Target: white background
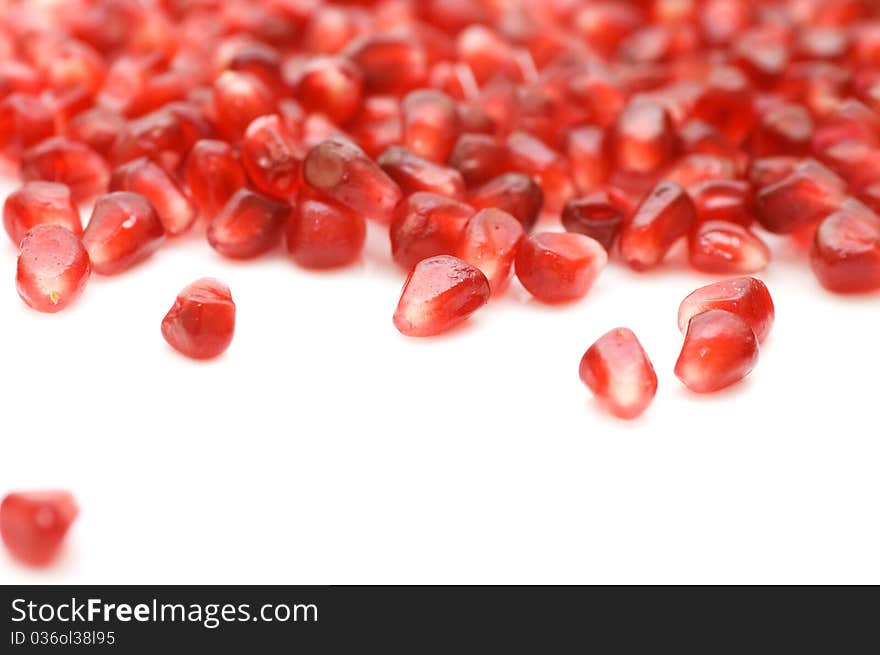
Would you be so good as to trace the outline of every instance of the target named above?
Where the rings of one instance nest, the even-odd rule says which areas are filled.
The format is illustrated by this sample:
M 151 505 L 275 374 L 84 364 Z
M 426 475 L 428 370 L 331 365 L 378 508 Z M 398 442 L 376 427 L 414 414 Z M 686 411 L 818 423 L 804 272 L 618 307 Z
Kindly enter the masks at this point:
M 385 234 L 374 225 L 363 262 L 343 272 L 319 274 L 299 270 L 280 252 L 246 264 L 223 261 L 197 233 L 171 243 L 145 264 L 114 278 L 93 277 L 80 302 L 59 315 L 38 315 L 18 300 L 14 283 L 16 252 L 4 234 L 0 246 L 0 434 L 0 491 L 61 486 L 74 492 L 82 509 L 59 563 L 43 572 L 22 568 L 0 553 L 0 582 L 16 583 L 880 583 L 878 504 L 880 488 L 880 297 L 837 298 L 819 289 L 801 253 L 775 245 L 777 256 L 763 277 L 777 301 L 777 323 L 748 382 L 709 398 L 686 392 L 671 372 L 682 340 L 676 325 L 677 304 L 693 288 L 712 281 L 673 262 L 657 273 L 638 275 L 610 265 L 586 300 L 559 309 L 532 302 L 517 283 L 455 333 L 433 340 L 413 340 L 398 335 L 391 322 L 403 276 L 389 261 Z M 602 333 L 621 324 L 637 331 L 661 379 L 657 399 L 641 420 L 627 424 L 599 413 L 576 375 L 581 354 Z M 160 321 L 183 285 L 208 274 L 228 282 L 238 306 L 237 335 L 227 355 L 207 365 L 186 360 L 167 347 L 159 332 Z

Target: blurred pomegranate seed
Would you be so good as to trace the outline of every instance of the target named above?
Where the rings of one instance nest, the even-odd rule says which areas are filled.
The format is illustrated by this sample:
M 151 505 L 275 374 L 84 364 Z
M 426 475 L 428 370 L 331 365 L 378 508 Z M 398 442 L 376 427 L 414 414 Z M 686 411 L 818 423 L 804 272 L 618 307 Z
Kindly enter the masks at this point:
M 682 350 L 675 366 L 675 374 L 690 390 L 699 393 L 715 392 L 739 382 L 753 370 L 758 358 L 758 342 L 750 325 L 736 314 L 718 309 L 713 309 L 696 315 L 689 321 Z
M 531 231 L 537 221 L 543 206 L 544 198 L 541 188 L 530 176 L 520 173 L 507 173 L 491 180 L 472 191 L 468 197 L 468 203 L 476 209 L 496 208 L 507 212 L 519 220 L 526 232 Z
M 523 240 L 519 248 L 515 263 L 516 275 L 522 284 L 537 300 L 547 303 L 559 303 L 573 301 L 585 296 L 608 261 L 607 253 L 601 244 L 585 235 L 574 233 L 545 233 L 536 234 Z
M 40 98 L 23 93 L 12 93 L 0 102 L 0 152 L 16 159 L 28 148 L 53 135 L 55 130 L 54 118 L 49 108 Z
M 389 230 L 392 257 L 403 269 L 410 270 L 422 259 L 443 254 L 455 254 L 465 226 L 475 211 L 471 206 L 459 201 L 432 193 L 420 192 L 410 196 L 400 203 L 395 211 Z
M 773 233 L 792 233 L 805 226 L 815 223 L 837 209 L 845 197 L 846 191 L 846 183 L 824 166 L 814 160 L 804 160 L 780 180 L 759 190 L 755 199 L 756 216 L 763 227 Z
M 692 202 L 684 190 L 675 182 L 661 182 L 646 197 L 636 211 L 631 220 L 624 228 L 620 240 L 620 252 L 625 262 L 634 270 L 642 271 L 655 267 L 660 264 L 671 247 L 677 240 L 687 234 L 696 219 L 696 212 Z
M 184 174 L 186 184 L 193 199 L 203 214 L 211 218 L 222 208 L 235 192 L 245 186 L 247 179 L 243 168 L 233 147 L 222 141 L 207 139 L 202 139 L 194 145 L 187 159 Z
M 125 270 L 149 256 L 161 245 L 165 234 L 164 229 L 156 211 L 145 197 L 134 192 L 120 191 L 107 194 L 97 201 L 83 236 L 83 244 L 88 252 L 94 272 L 104 275 L 111 275 Z
M 256 189 L 268 195 L 281 199 L 287 199 L 296 191 L 299 179 L 300 161 L 296 154 L 297 147 L 293 137 L 279 115 L 272 114 L 259 117 L 253 120 L 246 129 L 241 147 L 241 157 L 244 168 Z
M 7 196 L 3 209 L 3 218 L 4 226 L 14 245 L 19 246 L 26 232 L 38 225 L 49 224 L 59 225 L 69 229 L 76 237 L 81 237 L 83 231 L 79 212 L 73 201 L 69 188 L 62 184 L 47 182 L 36 181 L 27 183 Z
M 809 153 L 814 127 L 813 121 L 809 113 L 803 106 L 795 104 L 784 104 L 772 109 L 762 116 L 754 135 L 752 148 L 755 156 L 788 155 L 803 156 Z
M 689 260 L 692 267 L 703 272 L 721 274 L 745 274 L 758 272 L 766 268 L 770 257 L 770 252 L 766 244 L 747 228 L 739 224 L 721 221 L 709 221 L 696 225 L 689 238 Z
M 421 260 L 409 275 L 403 289 L 393 320 L 397 329 L 406 336 L 419 337 L 434 336 L 448 331 L 468 318 L 477 310 L 488 302 L 490 295 L 490 286 L 484 274 L 477 268 L 448 254 Z
M 764 341 L 769 333 L 775 318 L 774 304 L 766 285 L 761 281 L 752 277 L 739 277 L 718 282 L 699 288 L 684 299 L 680 306 L 678 316 L 678 325 L 681 332 L 685 332 L 690 321 L 694 316 L 706 311 L 717 309 L 735 313 L 749 324 L 759 341 Z
M 203 278 L 189 285 L 179 293 L 173 305 L 164 318 L 161 324 L 161 332 L 168 344 L 184 355 L 193 359 L 209 359 L 217 357 L 227 350 L 233 338 L 235 327 L 236 307 L 227 284 L 213 278 Z
M 561 219 L 566 231 L 579 233 L 590 237 L 602 244 L 606 251 L 610 251 L 616 241 L 624 223 L 630 218 L 633 208 L 628 198 L 620 191 L 611 186 L 582 197 L 573 199 L 564 206 Z
M 749 228 L 755 221 L 751 188 L 748 182 L 742 180 L 724 179 L 709 179 L 687 186 L 687 193 L 694 203 L 697 222 L 702 223 L 713 221 L 720 221 L 738 224 Z
M 430 192 L 461 200 L 465 195 L 465 182 L 458 170 L 438 164 L 414 154 L 402 146 L 391 146 L 380 155 L 376 161 L 380 166 L 400 187 L 404 195 L 408 195 L 420 191 Z
M 299 199 L 286 224 L 286 240 L 287 250 L 298 264 L 307 268 L 320 269 L 334 268 L 348 265 L 357 260 L 363 250 L 366 234 L 365 220 L 362 216 L 344 207 L 314 198 L 303 197 Z
M 590 192 L 603 183 L 608 177 L 610 170 L 609 162 L 605 156 L 605 135 L 603 130 L 596 126 L 582 126 L 571 131 L 568 136 L 565 151 L 571 167 L 573 178 L 576 188 L 582 192 Z
M 362 77 L 358 68 L 348 60 L 336 57 L 318 57 L 305 63 L 298 72 L 294 85 L 297 100 L 307 112 L 322 112 L 337 125 L 344 125 L 354 117 L 360 106 L 362 98 Z
M 585 353 L 580 363 L 579 371 L 581 380 L 592 392 L 601 405 L 618 418 L 630 420 L 638 417 L 648 408 L 656 393 L 658 381 L 652 364 L 635 334 L 627 328 L 615 328 L 599 338 Z
M 811 255 L 812 268 L 820 282 L 826 289 L 838 293 L 863 293 L 880 289 L 880 216 L 856 201 L 847 200 L 841 208 L 823 220 L 817 229 Z
M 504 173 L 508 168 L 508 153 L 506 144 L 500 141 L 493 136 L 486 134 L 465 133 L 458 138 L 448 160 L 449 165 L 458 170 L 468 185 L 472 186 L 481 184 Z
M 59 491 L 38 491 L 9 493 L 0 504 L 0 536 L 11 555 L 19 561 L 32 566 L 47 566 L 57 557 L 65 537 L 71 525 L 77 517 L 78 511 L 74 498 L 69 492 Z
M 525 235 L 522 226 L 518 220 L 506 212 L 498 209 L 490 208 L 479 211 L 470 218 L 463 232 L 457 254 L 462 260 L 480 269 L 487 276 L 493 296 L 503 290 L 509 280 L 511 269 L 521 242 Z
M 422 85 L 427 78 L 428 70 L 428 60 L 425 50 L 412 35 L 406 34 L 385 33 L 362 37 L 352 42 L 346 49 L 344 54 L 361 70 L 365 87 L 368 93 L 402 95 L 409 91 Z
M 111 110 L 101 107 L 96 107 L 82 112 L 78 114 L 70 120 L 67 126 L 66 135 L 74 140 L 83 142 L 104 157 L 108 157 L 119 132 L 123 130 L 125 122 L 122 116 Z
M 558 153 L 546 146 L 542 141 L 523 132 L 515 132 L 507 139 L 508 151 L 508 160 L 512 168 L 532 176 L 541 186 L 546 207 L 550 212 L 558 212 L 574 194 L 574 186 L 567 161 Z
M 242 138 L 247 127 L 254 119 L 267 114 L 272 114 L 276 109 L 272 91 L 258 78 L 248 73 L 233 71 L 225 71 L 213 83 L 213 110 L 218 131 L 228 140 L 236 141 Z
M 196 217 L 196 209 L 179 185 L 165 170 L 147 158 L 139 158 L 116 168 L 111 175 L 110 191 L 131 191 L 144 196 L 151 204 L 160 218 L 166 234 L 173 236 L 186 232 L 192 225 Z
M 660 104 L 646 101 L 630 102 L 620 114 L 611 131 L 609 145 L 611 157 L 621 171 L 634 173 L 651 173 L 672 159 L 676 150 L 675 132 L 669 115 Z
M 449 96 L 437 90 L 417 90 L 407 95 L 402 102 L 403 134 L 403 142 L 406 147 L 417 155 L 435 162 L 446 162 L 461 132 L 460 120 L 456 104 Z
M 28 231 L 21 242 L 16 278 L 18 293 L 27 305 L 38 311 L 49 313 L 61 311 L 81 295 L 91 272 L 89 257 L 78 236 L 65 227 L 53 224 L 37 225 Z
M 106 191 L 110 175 L 108 167 L 103 158 L 85 144 L 62 137 L 52 137 L 24 152 L 22 159 L 21 176 L 24 181 L 40 180 L 63 183 L 70 188 L 74 202 L 86 201 Z
M 291 211 L 290 205 L 246 189 L 241 189 L 235 193 L 211 221 L 208 227 L 207 234 L 208 241 L 213 248 L 227 257 L 244 259 L 258 256 L 272 249 L 279 241 L 283 225 Z

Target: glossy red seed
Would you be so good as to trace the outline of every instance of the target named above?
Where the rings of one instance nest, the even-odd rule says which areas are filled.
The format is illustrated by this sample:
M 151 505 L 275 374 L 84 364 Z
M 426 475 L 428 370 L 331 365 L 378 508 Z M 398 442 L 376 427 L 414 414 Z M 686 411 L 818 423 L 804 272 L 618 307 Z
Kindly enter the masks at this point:
M 531 231 L 537 221 L 543 207 L 544 197 L 541 187 L 528 175 L 520 173 L 507 173 L 491 180 L 472 191 L 468 197 L 468 203 L 477 209 L 494 208 L 500 209 L 514 216 L 522 225 L 526 232 Z
M 346 266 L 356 261 L 362 252 L 366 235 L 365 219 L 360 215 L 341 206 L 318 199 L 301 197 L 286 223 L 286 240 L 287 250 L 298 264 L 307 268 L 324 269 Z
M 758 272 L 766 268 L 770 257 L 770 250 L 763 241 L 747 228 L 735 223 L 719 221 L 700 222 L 692 232 L 689 238 L 689 260 L 692 267 L 703 272 L 718 274 L 746 274 Z
M 208 278 L 203 278 L 189 285 L 179 293 L 173 305 L 164 318 L 161 324 L 161 332 L 167 343 L 185 356 L 195 359 L 209 359 L 217 357 L 227 350 L 234 336 L 236 309 L 228 286 L 219 280 Z
M 19 295 L 29 306 L 41 312 L 54 313 L 62 310 L 81 295 L 91 272 L 89 257 L 78 236 L 62 225 L 37 225 L 27 233 L 21 241 L 21 250 L 18 260 L 16 282 Z
M 252 258 L 271 250 L 279 241 L 283 225 L 291 211 L 290 205 L 247 189 L 241 189 L 235 193 L 209 224 L 207 232 L 207 240 L 213 248 L 225 256 L 233 258 Z
M 628 198 L 619 190 L 613 187 L 596 191 L 588 195 L 570 200 L 564 207 L 561 219 L 566 231 L 579 233 L 590 237 L 602 244 L 606 251 L 610 251 L 617 239 L 623 225 L 632 214 L 633 208 Z
M 407 95 L 402 102 L 403 134 L 403 144 L 415 154 L 435 162 L 446 162 L 461 132 L 460 121 L 456 104 L 452 98 L 437 90 L 418 90 Z
M 470 218 L 462 235 L 457 253 L 458 257 L 478 268 L 485 274 L 489 282 L 493 295 L 503 290 L 509 280 L 511 269 L 521 242 L 525 235 L 522 226 L 517 219 L 502 210 L 491 208 L 479 211 Z
M 370 96 L 365 99 L 362 107 L 350 124 L 351 136 L 364 151 L 371 157 L 376 157 L 387 148 L 393 145 L 399 145 L 402 141 L 402 126 L 400 104 L 397 99 L 389 96 Z
M 672 159 L 676 150 L 675 132 L 669 115 L 660 104 L 647 101 L 630 102 L 619 115 L 611 131 L 608 146 L 612 160 L 621 171 L 634 173 L 651 173 Z
M 15 559 L 32 566 L 46 566 L 57 557 L 69 528 L 77 517 L 78 509 L 73 497 L 69 492 L 59 491 L 41 491 L 37 492 L 17 492 L 8 494 L 0 504 L 0 536 L 9 552 Z
M 750 325 L 759 341 L 764 341 L 771 330 L 775 317 L 774 303 L 766 286 L 762 281 L 752 277 L 739 277 L 721 281 L 699 288 L 684 299 L 680 306 L 678 316 L 678 327 L 683 334 L 686 330 L 689 322 L 695 315 L 714 309 L 729 311 L 737 314 Z
M 547 303 L 571 302 L 585 296 L 608 261 L 607 253 L 600 243 L 584 235 L 575 233 L 553 233 L 545 232 L 533 235 L 523 240 L 519 248 L 515 263 L 516 274 L 521 283 L 537 300 Z
M 603 335 L 588 349 L 581 360 L 579 369 L 580 379 L 592 392 L 599 403 L 612 414 L 623 419 L 635 419 L 645 411 L 655 396 L 658 384 L 657 377 L 652 364 L 635 334 L 627 328 L 616 328 Z
M 540 140 L 524 132 L 515 132 L 507 139 L 509 164 L 514 169 L 532 176 L 540 185 L 543 191 L 544 203 L 549 211 L 557 213 L 574 194 L 574 185 L 568 163 L 560 154 L 548 147 Z
M 715 392 L 739 382 L 753 370 L 758 358 L 758 342 L 750 325 L 735 313 L 714 309 L 695 315 L 689 322 L 682 350 L 675 366 L 675 374 L 690 390 L 699 393 Z
M 731 144 L 740 144 L 750 134 L 757 119 L 757 115 L 754 108 L 753 93 L 750 82 L 740 69 L 732 66 L 726 66 L 712 70 L 705 86 L 696 101 L 690 117 L 705 122 L 719 130 Z
M 34 181 L 27 183 L 7 196 L 3 209 L 3 220 L 6 231 L 14 245 L 18 246 L 27 231 L 38 225 L 53 224 L 65 227 L 78 237 L 82 235 L 82 225 L 78 209 L 73 201 L 69 188 L 65 185 L 51 182 Z
M 604 152 L 605 135 L 603 130 L 596 126 L 583 126 L 573 130 L 568 134 L 565 151 L 571 167 L 573 179 L 577 189 L 584 193 L 592 191 L 607 179 L 610 171 L 610 166 Z
M 488 302 L 490 295 L 490 286 L 484 274 L 477 268 L 453 256 L 441 255 L 420 261 L 407 278 L 393 320 L 397 329 L 406 336 L 419 337 L 433 336 L 448 331 L 468 318 L 477 310 Z
M 636 211 L 631 220 L 624 228 L 620 240 L 620 252 L 625 262 L 635 270 L 642 271 L 655 267 L 660 264 L 671 247 L 677 240 L 687 234 L 696 219 L 696 213 L 692 202 L 683 189 L 674 182 L 661 182 L 646 197 Z
M 116 168 L 111 175 L 110 191 L 130 191 L 144 196 L 156 211 L 167 234 L 172 236 L 184 233 L 191 227 L 196 217 L 196 208 L 175 180 L 161 167 L 148 158 L 139 158 Z
M 25 151 L 22 157 L 21 176 L 24 181 L 40 180 L 63 183 L 69 187 L 74 201 L 79 202 L 89 200 L 106 190 L 110 175 L 108 167 L 103 158 L 85 144 L 62 137 L 52 137 Z
M 465 182 L 460 172 L 454 168 L 441 165 L 419 156 L 400 146 L 392 146 L 386 150 L 378 157 L 377 162 L 381 167 L 400 187 L 405 196 L 420 191 L 430 192 L 456 199 L 465 199 Z
M 386 94 L 401 95 L 421 85 L 428 77 L 428 59 L 425 50 L 412 35 L 401 33 L 384 33 L 362 37 L 352 42 L 345 50 L 345 55 L 358 66 L 362 73 L 365 89 L 372 94 Z
M 776 233 L 791 233 L 816 222 L 836 210 L 840 205 L 846 193 L 846 183 L 824 166 L 814 160 L 804 160 L 782 179 L 759 190 L 755 199 L 755 209 L 758 220 L 766 230 Z
M 729 223 L 734 223 L 747 227 L 751 226 L 755 221 L 751 185 L 743 180 L 713 179 L 698 182 L 687 187 L 687 193 L 694 203 L 697 222 L 702 223 L 712 221 L 723 221 Z
M 212 217 L 222 208 L 235 192 L 245 186 L 247 178 L 238 156 L 233 147 L 223 141 L 207 139 L 202 139 L 194 145 L 188 156 L 184 172 L 184 180 L 194 201 L 205 216 Z
M 0 101 L 0 152 L 16 159 L 28 148 L 53 135 L 55 128 L 54 118 L 50 110 L 42 100 L 37 97 L 22 93 L 13 93 Z
M 300 161 L 296 154 L 297 146 L 294 138 L 278 114 L 272 114 L 259 117 L 252 121 L 246 129 L 241 147 L 241 159 L 245 170 L 256 189 L 268 195 L 282 199 L 290 198 L 298 186 Z
M 676 161 L 674 165 L 666 172 L 665 179 L 685 187 L 709 180 L 726 179 L 735 177 L 737 173 L 736 164 L 732 159 L 724 156 L 696 153 L 691 153 Z
M 303 178 L 311 187 L 350 209 L 367 217 L 387 223 L 402 196 L 400 188 L 382 169 L 354 144 L 344 139 L 337 138 L 324 141 L 309 151 L 303 164 Z
M 841 208 L 823 220 L 816 231 L 811 257 L 812 268 L 820 282 L 826 289 L 839 293 L 863 293 L 880 289 L 880 216 L 856 201 L 847 200 Z
M 225 71 L 213 83 L 213 111 L 217 127 L 221 135 L 228 140 L 237 141 L 242 137 L 249 124 L 257 117 L 273 113 L 276 108 L 272 91 L 258 78 L 248 73 L 233 71 Z
M 332 121 L 338 125 L 344 125 L 354 117 L 360 106 L 362 98 L 362 77 L 358 68 L 347 59 L 335 57 L 317 57 L 306 62 L 298 72 L 294 84 L 296 98 L 307 112 L 322 112 Z
M 446 254 L 455 254 L 465 226 L 475 211 L 471 206 L 462 202 L 432 193 L 420 192 L 410 196 L 400 203 L 395 211 L 389 230 L 392 257 L 404 270 L 411 270 L 420 260 L 437 255 Z
M 460 172 L 467 184 L 472 186 L 481 184 L 502 174 L 509 168 L 508 159 L 508 153 L 506 144 L 495 137 L 487 134 L 464 133 L 458 139 L 450 155 L 448 163 Z
M 809 113 L 803 106 L 795 104 L 784 104 L 769 110 L 763 115 L 753 137 L 752 149 L 755 156 L 763 157 L 775 155 L 791 155 L 802 156 L 808 154 L 814 127 L 813 121 Z
M 80 141 L 86 144 L 104 157 L 109 156 L 118 133 L 123 129 L 125 122 L 122 116 L 108 109 L 101 107 L 94 107 L 78 114 L 71 119 L 67 125 L 66 135 L 75 140 Z
M 154 252 L 163 241 L 165 232 L 157 213 L 147 199 L 141 195 L 131 192 L 120 191 L 108 194 L 100 198 L 96 203 L 83 236 L 83 243 L 89 254 L 94 272 L 104 275 L 119 273 L 144 259 Z

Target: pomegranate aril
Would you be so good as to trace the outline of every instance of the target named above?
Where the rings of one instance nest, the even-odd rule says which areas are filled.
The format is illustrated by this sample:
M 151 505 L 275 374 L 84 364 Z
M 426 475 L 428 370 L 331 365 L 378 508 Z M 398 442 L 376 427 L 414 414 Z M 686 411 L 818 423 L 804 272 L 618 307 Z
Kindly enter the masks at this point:
M 402 141 L 402 126 L 400 104 L 397 99 L 389 96 L 372 96 L 366 98 L 360 111 L 350 124 L 351 135 L 362 149 L 371 157 L 375 157 L 387 148 L 393 145 L 399 145 Z
M 210 359 L 218 356 L 227 350 L 233 338 L 235 327 L 236 308 L 228 286 L 221 281 L 211 278 L 203 278 L 189 285 L 179 293 L 173 305 L 164 318 L 161 324 L 161 332 L 167 343 L 185 356 L 195 359 Z
M 565 151 L 570 164 L 575 185 L 581 192 L 588 192 L 600 185 L 607 179 L 610 172 L 610 166 L 604 152 L 605 135 L 603 130 L 596 126 L 582 126 L 571 131 L 567 138 Z
M 495 208 L 505 211 L 519 220 L 526 232 L 531 231 L 537 221 L 543 207 L 544 197 L 541 187 L 528 175 L 521 173 L 507 173 L 493 179 L 472 191 L 468 197 L 468 203 L 476 209 Z
M 770 252 L 766 244 L 747 228 L 739 224 L 721 221 L 709 221 L 699 223 L 692 232 L 689 238 L 689 260 L 692 267 L 703 272 L 718 274 L 745 274 L 758 272 L 766 268 L 770 257 Z
M 468 318 L 477 310 L 488 302 L 491 293 L 489 282 L 479 269 L 450 255 L 440 255 L 420 261 L 410 273 L 404 286 L 393 320 L 397 329 L 406 336 L 419 337 L 433 336 L 448 331 Z
M 509 279 L 512 266 L 521 242 L 525 235 L 522 226 L 518 220 L 503 210 L 490 208 L 481 210 L 472 216 L 465 227 L 457 253 L 460 258 L 478 268 L 487 276 L 493 295 L 503 290 Z
M 506 144 L 491 135 L 483 134 L 464 133 L 458 139 L 448 160 L 449 165 L 458 170 L 468 185 L 472 186 L 481 184 L 504 173 L 508 168 L 508 153 Z
M 287 199 L 294 193 L 298 185 L 299 177 L 300 161 L 296 154 L 297 146 L 294 138 L 278 114 L 273 114 L 258 117 L 250 123 L 245 132 L 241 147 L 241 157 L 244 168 L 256 189 L 268 195 L 282 199 Z
M 550 212 L 558 212 L 574 194 L 574 186 L 567 161 L 558 153 L 548 147 L 540 140 L 524 132 L 514 132 L 508 139 L 508 160 L 511 168 L 532 176 L 541 186 L 546 207 Z
M 27 183 L 7 196 L 3 209 L 3 218 L 4 226 L 14 245 L 19 246 L 26 232 L 38 225 L 53 224 L 65 227 L 78 237 L 82 236 L 83 229 L 78 209 L 74 203 L 69 188 L 65 185 L 52 182 L 33 181 Z
M 279 241 L 283 225 L 292 210 L 291 206 L 280 201 L 246 189 L 241 189 L 234 194 L 210 223 L 207 230 L 207 239 L 211 246 L 223 255 L 233 258 L 253 258 L 271 250 Z
M 194 145 L 188 156 L 184 172 L 185 182 L 193 199 L 203 214 L 211 218 L 222 208 L 235 192 L 245 186 L 247 178 L 235 149 L 224 141 L 203 139 Z
M 740 69 L 732 66 L 713 69 L 704 88 L 696 101 L 690 117 L 707 123 L 718 129 L 730 143 L 739 144 L 750 134 L 757 118 L 753 101 L 753 93 L 750 82 Z
M 762 118 L 753 137 L 752 149 L 755 156 L 764 157 L 774 155 L 805 155 L 809 152 L 811 139 L 813 135 L 814 125 L 810 114 L 803 106 L 795 104 L 785 104 L 769 110 Z
M 606 251 L 610 251 L 617 239 L 622 226 L 629 218 L 633 210 L 632 206 L 628 198 L 616 188 L 608 187 L 585 196 L 573 199 L 566 203 L 561 216 L 562 223 L 567 231 L 580 233 L 590 237 L 602 244 Z
M 437 255 L 446 254 L 451 255 L 455 253 L 467 222 L 475 212 L 471 206 L 460 201 L 431 193 L 419 192 L 410 196 L 400 203 L 395 211 L 389 230 L 392 257 L 404 270 L 410 270 L 420 260 Z
M 408 195 L 420 191 L 430 192 L 456 199 L 464 199 L 465 193 L 465 183 L 461 174 L 456 169 L 441 165 L 419 156 L 400 146 L 391 146 L 378 157 L 376 161 L 380 166 L 400 187 L 404 195 Z
M 313 188 L 335 201 L 364 216 L 387 223 L 402 196 L 400 188 L 382 169 L 354 144 L 342 138 L 324 140 L 308 153 L 303 164 L 303 178 Z
M 461 132 L 461 127 L 456 102 L 451 98 L 438 90 L 418 90 L 407 95 L 402 102 L 403 134 L 403 144 L 415 154 L 435 162 L 446 162 Z
M 107 194 L 97 201 L 83 236 L 83 244 L 88 252 L 94 272 L 104 275 L 119 273 L 146 258 L 156 250 L 164 239 L 165 233 L 161 220 L 153 207 L 145 197 L 134 192 L 120 191 Z
M 647 101 L 633 101 L 619 115 L 611 131 L 608 144 L 610 156 L 620 170 L 630 173 L 646 174 L 655 171 L 673 158 L 676 151 L 676 139 L 673 124 L 667 112 L 660 104 Z
M 527 237 L 521 242 L 515 262 L 516 276 L 522 284 L 537 300 L 547 303 L 559 303 L 573 301 L 585 296 L 608 261 L 607 253 L 600 243 L 584 235 L 575 233 L 556 233 L 544 232 Z
M 818 221 L 834 211 L 839 207 L 846 194 L 846 183 L 824 166 L 814 160 L 804 160 L 782 179 L 759 190 L 755 199 L 755 209 L 757 218 L 764 228 L 773 233 L 791 233 Z
M 53 135 L 55 130 L 55 124 L 53 116 L 49 108 L 40 98 L 22 93 L 12 93 L 0 102 L 0 152 L 16 159 L 28 148 Z
M 345 51 L 345 55 L 358 66 L 363 75 L 364 86 L 369 93 L 401 95 L 423 84 L 427 77 L 429 64 L 425 50 L 412 35 L 406 34 L 385 33 L 361 37 L 350 44 Z
M 357 67 L 349 60 L 333 57 L 318 57 L 307 62 L 298 70 L 294 84 L 296 98 L 307 112 L 322 112 L 337 125 L 344 125 L 355 116 L 361 104 L 362 86 L 362 77 Z
M 694 203 L 697 223 L 703 223 L 711 221 L 721 221 L 738 224 L 749 228 L 755 221 L 751 188 L 748 182 L 742 180 L 724 179 L 712 179 L 698 182 L 687 187 L 687 193 Z
M 637 418 L 646 410 L 655 396 L 658 384 L 657 377 L 652 364 L 635 334 L 627 328 L 615 328 L 599 338 L 584 354 L 579 367 L 580 379 L 592 392 L 601 405 L 617 417 L 629 420 Z
M 880 290 L 880 216 L 856 201 L 847 200 L 841 208 L 823 220 L 816 231 L 811 257 L 812 268 L 821 284 L 828 290 L 838 293 L 862 293 Z
M 118 133 L 123 129 L 125 122 L 121 115 L 102 107 L 95 107 L 77 114 L 71 119 L 67 126 L 66 135 L 71 138 L 86 144 L 104 157 L 109 156 Z
M 669 250 L 677 240 L 687 234 L 696 219 L 696 212 L 693 204 L 685 191 L 675 182 L 660 182 L 645 198 L 623 230 L 620 239 L 620 253 L 625 262 L 634 270 L 642 271 L 655 267 L 661 263 Z
M 286 240 L 287 250 L 298 264 L 307 268 L 324 269 L 346 266 L 357 260 L 361 253 L 365 242 L 366 230 L 365 220 L 361 215 L 341 206 L 315 198 L 301 197 L 287 220 L 286 227 Z
M 758 341 L 750 325 L 736 314 L 718 309 L 713 309 L 694 316 L 689 322 L 682 350 L 675 366 L 675 374 L 690 390 L 699 393 L 708 393 L 718 391 L 739 382 L 753 370 L 758 358 Z
M 216 124 L 221 135 L 228 140 L 235 141 L 240 140 L 251 121 L 261 116 L 273 113 L 276 108 L 273 93 L 260 79 L 248 73 L 233 71 L 225 71 L 213 83 L 213 99 L 212 108 Z
M 39 225 L 28 231 L 21 242 L 21 250 L 18 260 L 16 282 L 19 295 L 27 305 L 41 312 L 54 313 L 62 310 L 81 295 L 91 272 L 89 257 L 78 236 L 62 225 Z
M 69 186 L 74 202 L 88 201 L 106 190 L 110 175 L 109 169 L 103 158 L 85 144 L 62 137 L 52 137 L 25 151 L 22 157 L 21 176 L 24 181 L 40 180 L 63 183 Z
M 179 185 L 163 168 L 147 158 L 139 158 L 116 168 L 111 175 L 110 191 L 130 191 L 144 196 L 156 211 L 167 234 L 172 236 L 184 233 L 191 227 L 196 217 L 196 209 Z
M 68 530 L 78 515 L 78 509 L 73 497 L 69 492 L 59 491 L 37 491 L 35 492 L 16 492 L 8 494 L 0 504 L 0 536 L 11 555 L 19 561 L 32 566 L 44 566 L 50 564 L 58 555 Z
M 739 277 L 721 281 L 699 288 L 684 299 L 680 306 L 678 314 L 678 324 L 680 331 L 684 334 L 691 319 L 700 313 L 714 309 L 732 312 L 738 315 L 750 325 L 759 341 L 764 341 L 771 330 L 775 317 L 774 303 L 766 286 L 762 281 L 752 277 Z

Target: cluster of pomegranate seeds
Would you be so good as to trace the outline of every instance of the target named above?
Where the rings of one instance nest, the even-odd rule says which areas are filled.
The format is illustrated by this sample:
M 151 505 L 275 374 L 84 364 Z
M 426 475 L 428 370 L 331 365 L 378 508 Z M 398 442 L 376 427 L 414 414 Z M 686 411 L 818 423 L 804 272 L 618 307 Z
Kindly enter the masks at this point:
M 76 518 L 78 513 L 76 502 L 70 493 L 62 491 L 12 492 L 0 502 L 0 536 L 7 549 L 17 560 L 32 566 L 43 566 L 50 563 L 58 554 L 68 530 Z

